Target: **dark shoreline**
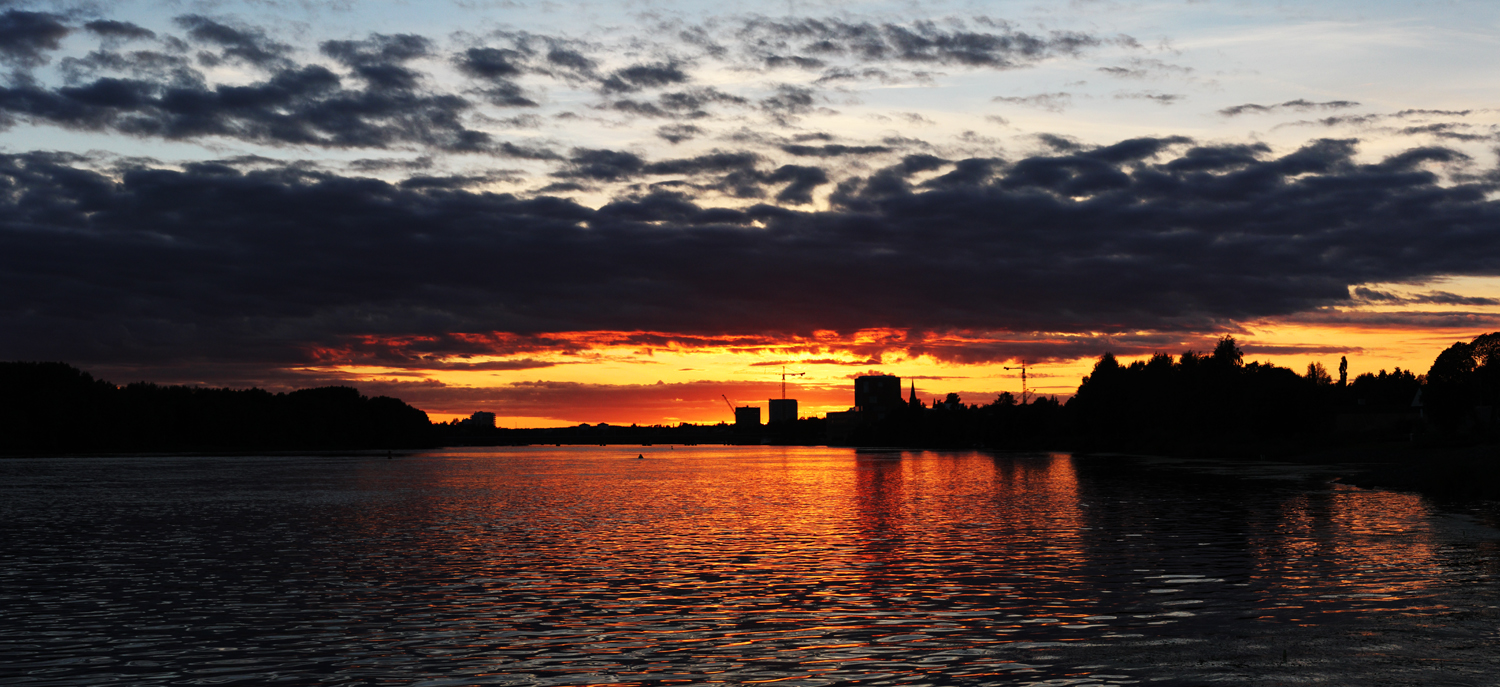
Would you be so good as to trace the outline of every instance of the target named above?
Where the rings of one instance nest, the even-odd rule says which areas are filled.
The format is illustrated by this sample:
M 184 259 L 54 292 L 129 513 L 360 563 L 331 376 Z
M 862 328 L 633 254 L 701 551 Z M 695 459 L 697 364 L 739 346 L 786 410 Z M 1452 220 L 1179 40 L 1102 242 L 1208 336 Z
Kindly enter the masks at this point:
M 1143 458 L 1201 459 L 1256 464 L 1275 463 L 1329 467 L 1339 483 L 1367 489 L 1380 489 L 1418 494 L 1444 501 L 1500 500 L 1500 443 L 1440 443 L 1382 442 L 1328 447 L 1305 451 L 1287 451 L 1285 446 L 1268 447 L 1236 446 L 1217 451 L 1207 450 L 1118 452 L 1096 451 L 1072 451 L 1077 456 L 1125 455 Z

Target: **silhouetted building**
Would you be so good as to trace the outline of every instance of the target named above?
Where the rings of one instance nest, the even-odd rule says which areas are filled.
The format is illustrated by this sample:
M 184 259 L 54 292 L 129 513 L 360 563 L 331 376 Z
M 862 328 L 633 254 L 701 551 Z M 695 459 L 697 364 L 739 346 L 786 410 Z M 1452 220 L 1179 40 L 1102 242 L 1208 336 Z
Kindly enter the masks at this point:
M 793 421 L 798 420 L 798 407 L 797 400 L 793 399 L 769 399 L 768 423 L 773 423 Z
M 913 379 L 911 386 L 911 390 L 908 405 L 912 410 L 919 410 L 924 407 L 922 403 L 918 398 L 915 391 L 915 383 Z
M 837 445 L 848 444 L 860 423 L 860 414 L 855 410 L 830 412 L 826 414 L 826 422 L 827 442 L 831 445 Z
M 878 418 L 883 417 L 904 404 L 901 394 L 899 377 L 891 375 L 859 376 L 855 381 L 855 408 L 864 414 L 872 414 Z
M 761 408 L 752 406 L 735 407 L 735 429 L 757 428 L 761 426 Z

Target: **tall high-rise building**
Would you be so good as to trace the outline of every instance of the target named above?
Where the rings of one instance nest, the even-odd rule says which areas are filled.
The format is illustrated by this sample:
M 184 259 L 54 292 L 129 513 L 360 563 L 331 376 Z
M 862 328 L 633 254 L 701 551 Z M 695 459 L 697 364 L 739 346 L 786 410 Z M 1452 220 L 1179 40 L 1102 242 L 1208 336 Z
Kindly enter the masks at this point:
M 798 418 L 798 403 L 796 399 L 770 399 L 769 404 L 768 423 L 774 423 L 794 421 Z
M 735 429 L 742 429 L 757 428 L 761 426 L 761 408 L 753 406 L 735 407 Z
M 903 405 L 899 377 L 892 375 L 870 375 L 858 377 L 855 381 L 855 408 L 864 413 L 873 413 L 881 417 Z

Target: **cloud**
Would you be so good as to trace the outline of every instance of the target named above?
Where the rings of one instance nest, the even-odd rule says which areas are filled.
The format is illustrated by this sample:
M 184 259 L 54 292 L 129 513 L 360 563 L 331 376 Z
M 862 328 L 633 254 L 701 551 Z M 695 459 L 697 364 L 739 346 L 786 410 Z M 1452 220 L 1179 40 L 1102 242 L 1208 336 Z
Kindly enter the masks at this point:
M 524 89 L 513 80 L 525 73 L 526 55 L 516 50 L 482 47 L 468 49 L 451 59 L 460 72 L 487 83 L 480 91 L 491 104 L 507 107 L 535 107 L 540 104 L 526 95 Z
M 682 142 L 693 139 L 705 133 L 703 129 L 697 126 L 688 124 L 668 124 L 657 128 L 657 136 L 675 145 Z
M 836 144 L 828 144 L 817 146 L 794 144 L 781 145 L 781 150 L 790 154 L 803 157 L 839 157 L 851 155 L 865 155 L 880 154 L 892 152 L 892 148 L 885 146 L 851 146 Z
M 1073 55 L 1105 43 L 1102 39 L 1086 33 L 1063 31 L 1035 34 L 1015 30 L 1007 25 L 995 25 L 993 30 L 972 30 L 962 27 L 942 27 L 932 21 L 916 21 L 908 23 L 852 21 L 832 18 L 784 19 L 755 18 L 747 21 L 736 30 L 736 38 L 757 61 L 770 66 L 793 65 L 808 69 L 820 69 L 832 58 L 854 58 L 862 62 L 901 62 L 999 69 L 1011 69 L 1030 65 L 1058 55 Z
M 128 75 L 136 79 L 176 85 L 187 88 L 200 88 L 204 80 L 202 73 L 193 68 L 190 60 L 184 56 L 156 50 L 140 50 L 127 53 L 101 49 L 91 51 L 82 57 L 65 57 L 60 63 L 59 68 L 70 85 L 77 85 L 106 72 Z
M 1375 114 L 1366 115 L 1338 115 L 1326 117 L 1315 120 L 1301 120 L 1279 125 L 1274 128 L 1291 127 L 1321 126 L 1326 127 L 1351 126 L 1360 127 L 1380 122 L 1386 116 Z
M 1363 286 L 1353 289 L 1352 294 L 1358 300 L 1378 305 L 1406 305 L 1410 304 L 1431 305 L 1476 306 L 1489 306 L 1500 305 L 1500 299 L 1486 297 L 1466 296 L 1440 291 L 1433 291 L 1421 294 L 1405 295 L 1375 290 Z
M 461 72 L 480 79 L 491 80 L 509 79 L 521 75 L 524 71 L 523 67 L 527 56 L 516 50 L 481 47 L 468 49 L 453 58 L 455 64 Z
M 634 153 L 604 149 L 589 149 L 579 148 L 573 150 L 568 160 L 568 168 L 554 173 L 558 177 L 582 178 L 603 181 L 616 181 L 628 178 L 640 173 L 646 164 L 642 158 Z
M 1114 99 L 1125 99 L 1148 100 L 1155 102 L 1162 105 L 1172 105 L 1186 97 L 1178 94 L 1167 94 L 1152 92 L 1128 92 L 1114 94 Z
M 656 103 L 631 99 L 623 99 L 610 102 L 608 108 L 640 116 L 664 118 L 700 118 L 712 116 L 705 108 L 714 105 L 748 105 L 749 101 L 745 98 L 729 94 L 712 87 L 696 88 L 661 94 Z
M 658 62 L 660 63 L 639 64 L 617 70 L 605 78 L 599 87 L 606 93 L 627 93 L 649 88 L 657 88 L 687 82 L 689 77 L 676 62 Z
M 1417 163 L 1458 156 L 1441 148 L 1416 149 L 1373 163 L 1358 162 L 1353 141 L 1320 140 L 1281 155 L 1259 145 L 1196 145 L 1182 138 L 1140 138 L 1105 146 L 1077 145 L 1012 161 L 908 156 L 896 164 L 839 183 L 822 210 L 768 206 L 710 207 L 686 195 L 658 192 L 615 200 L 596 210 L 562 199 L 464 190 L 471 178 L 435 176 L 403 185 L 294 167 L 199 165 L 179 170 L 129 163 L 108 175 L 89 170 L 86 158 L 42 153 L 0 156 L 0 302 L 0 347 L 7 357 L 138 363 L 202 358 L 298 366 L 317 350 L 342 346 L 352 337 L 599 331 L 789 335 L 867 329 L 1038 332 L 1093 338 L 1145 331 L 1194 333 L 1256 318 L 1336 317 L 1320 309 L 1351 302 L 1350 289 L 1361 284 L 1416 281 L 1446 274 L 1500 274 L 1500 236 L 1473 227 L 1500 226 L 1500 211 L 1482 186 L 1442 179 Z M 627 179 L 647 174 L 740 175 L 754 184 L 784 184 L 782 203 L 807 204 L 812 189 L 831 182 L 820 168 L 788 166 L 766 173 L 736 150 L 654 162 L 623 150 L 575 149 L 566 162 L 567 177 L 583 182 Z M 1015 347 L 927 342 L 901 345 L 954 360 L 1013 355 Z M 1474 304 L 1435 291 L 1412 302 Z M 1054 343 L 1051 349 L 1072 356 L 1087 345 Z M 936 174 L 917 186 L 910 180 L 918 173 Z
M 434 162 L 432 158 L 424 156 L 412 159 L 384 158 L 383 159 L 367 158 L 354 160 L 349 163 L 349 169 L 357 171 L 373 172 L 397 169 L 412 171 L 430 169 Z
M 423 75 L 404 66 L 404 62 L 431 55 L 432 43 L 422 36 L 408 34 L 392 35 L 373 34 L 363 41 L 325 41 L 320 46 L 321 52 L 351 68 L 357 75 L 367 81 L 373 89 L 403 91 L 411 91 L 416 89 Z
M 189 36 L 202 44 L 211 44 L 222 48 L 222 52 L 216 55 L 208 52 L 199 52 L 199 61 L 209 66 L 215 66 L 226 61 L 239 62 L 266 69 L 283 67 L 290 63 L 287 56 L 292 52 L 291 46 L 271 39 L 260 29 L 252 27 L 236 27 L 221 23 L 202 15 L 191 14 L 175 17 L 174 23 L 187 30 Z
M 644 166 L 643 171 L 649 174 L 698 174 L 708 172 L 725 172 L 737 170 L 752 169 L 761 158 L 756 154 L 745 152 L 729 152 L 717 151 L 691 158 L 685 158 L 659 161 Z
M 793 204 L 807 204 L 812 202 L 812 193 L 817 187 L 829 183 L 830 179 L 824 170 L 817 167 L 793 165 L 784 165 L 765 178 L 769 183 L 788 183 L 775 197 L 778 202 Z
M 334 46 L 332 50 L 352 66 L 367 84 L 363 89 L 347 88 L 341 76 L 321 65 L 293 65 L 279 57 L 258 57 L 271 73 L 265 80 L 244 85 L 209 86 L 182 79 L 166 82 L 140 78 L 99 77 L 87 83 L 51 88 L 29 83 L 0 88 L 0 116 L 72 129 L 115 132 L 132 136 L 189 139 L 217 136 L 273 145 L 307 145 L 331 148 L 385 148 L 403 144 L 417 144 L 448 151 L 508 153 L 483 132 L 467 128 L 460 117 L 472 105 L 460 96 L 416 92 L 417 74 L 395 63 L 375 61 L 357 48 Z
M 1403 118 L 1410 117 L 1445 116 L 1464 117 L 1474 112 L 1468 109 L 1462 110 L 1445 110 L 1423 109 L 1406 109 L 1397 112 L 1391 115 L 1393 117 Z
M 811 89 L 804 87 L 786 84 L 781 84 L 776 89 L 776 94 L 760 100 L 759 106 L 781 122 L 788 122 L 799 116 L 810 113 L 814 109 L 815 97 L 815 92 Z
M 107 41 L 122 42 L 134 40 L 148 40 L 156 38 L 156 33 L 132 23 L 114 20 L 96 20 L 84 23 L 84 28 L 90 32 L 100 36 Z
M 49 59 L 47 53 L 60 48 L 62 39 L 72 31 L 62 16 L 43 12 L 33 12 L 11 9 L 0 15 L 0 61 L 21 67 L 35 67 L 48 63 Z
M 999 96 L 992 98 L 992 102 L 1000 102 L 1019 105 L 1052 112 L 1061 112 L 1071 105 L 1072 95 L 1066 92 L 1056 92 L 1028 96 L 1008 97 Z
M 1113 77 L 1127 79 L 1143 79 L 1151 77 L 1170 75 L 1183 76 L 1189 75 L 1195 70 L 1191 68 L 1167 63 L 1160 60 L 1144 58 L 1132 58 L 1124 62 L 1125 66 L 1118 66 L 1098 67 L 1097 71 Z
M 1250 103 L 1223 108 L 1217 112 L 1221 115 L 1227 117 L 1233 117 L 1248 114 L 1256 114 L 1269 113 L 1281 110 L 1289 110 L 1303 112 L 1314 110 L 1328 110 L 1345 109 L 1360 106 L 1358 102 L 1340 100 L 1323 102 L 1313 102 L 1302 99 L 1298 99 L 1277 104 L 1269 105 Z
M 28 78 L 0 87 L 0 126 L 27 124 L 172 141 L 224 140 L 252 145 L 462 153 L 541 159 L 558 157 L 536 147 L 497 139 L 493 108 L 537 108 L 547 101 L 548 83 L 595 92 L 586 109 L 684 122 L 735 119 L 790 127 L 810 114 L 835 114 L 819 84 L 839 81 L 931 81 L 931 65 L 1002 69 L 1023 67 L 1117 42 L 1074 31 L 1027 32 L 998 21 L 872 22 L 845 18 L 776 20 L 755 17 L 672 27 L 663 35 L 585 40 L 508 29 L 459 38 L 466 43 L 455 48 L 416 33 L 371 33 L 361 37 L 316 42 L 316 53 L 289 43 L 306 38 L 223 16 L 189 13 L 172 19 L 182 36 L 164 35 L 130 22 L 99 18 L 82 25 L 100 48 L 64 57 L 61 84 Z M 0 54 L 17 64 L 40 65 L 72 29 L 62 16 L 14 10 L 0 16 Z M 770 64 L 816 70 L 820 78 L 721 87 L 695 84 L 702 69 L 759 70 Z M 708 128 L 660 127 L 658 137 L 680 144 Z M 907 112 L 895 115 L 915 124 L 931 124 L 922 114 Z M 655 56 L 620 65 L 617 54 Z M 440 68 L 432 65 L 447 65 L 463 77 L 456 83 Z M 133 51 L 120 48 L 131 41 L 151 43 Z M 1055 109 L 1060 101 L 1030 103 Z
M 1423 125 L 1405 127 L 1398 130 L 1401 135 L 1430 135 L 1440 138 L 1462 141 L 1484 141 L 1495 140 L 1496 136 L 1494 133 L 1479 134 L 1467 133 L 1462 129 L 1469 129 L 1468 125 L 1460 123 L 1434 123 Z

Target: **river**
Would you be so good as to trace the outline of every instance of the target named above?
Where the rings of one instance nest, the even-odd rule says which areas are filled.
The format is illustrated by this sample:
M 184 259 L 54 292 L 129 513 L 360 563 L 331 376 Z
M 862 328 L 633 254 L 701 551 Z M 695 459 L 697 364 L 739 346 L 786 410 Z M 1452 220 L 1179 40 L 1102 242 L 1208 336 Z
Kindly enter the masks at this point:
M 1139 458 L 786 447 L 613 446 L 456 449 L 400 455 L 91 457 L 0 460 L 0 683 L 32 685 L 322 684 L 326 685 L 829 684 L 1500 685 L 1500 512 L 1491 504 L 1435 504 L 1415 495 L 1344 487 L 1313 467 Z

